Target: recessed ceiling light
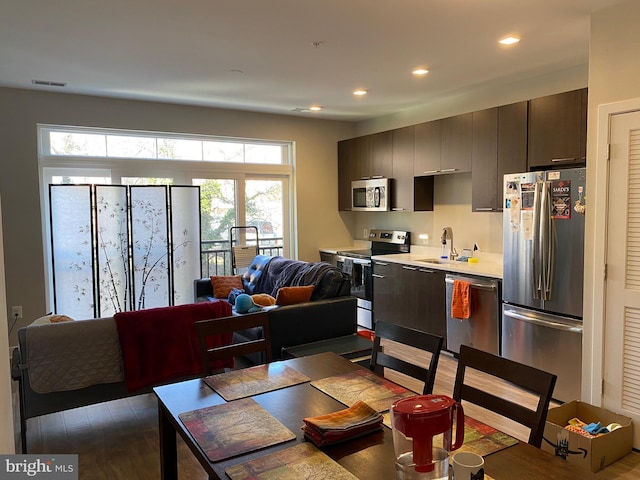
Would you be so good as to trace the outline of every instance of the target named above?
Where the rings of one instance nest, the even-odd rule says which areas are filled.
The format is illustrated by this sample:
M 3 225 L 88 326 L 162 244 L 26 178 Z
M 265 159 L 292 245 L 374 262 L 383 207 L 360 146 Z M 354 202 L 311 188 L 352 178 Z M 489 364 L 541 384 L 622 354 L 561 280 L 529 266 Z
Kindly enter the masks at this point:
M 512 45 L 517 43 L 521 40 L 518 38 L 513 36 L 509 36 L 499 40 L 499 42 L 500 44 L 505 45 Z
M 426 74 L 430 71 L 424 68 L 417 68 L 412 71 L 412 75 L 421 76 Z
M 369 92 L 365 89 L 357 89 L 353 91 L 354 96 L 355 95 L 362 96 L 367 94 Z
M 314 111 L 318 111 L 322 110 L 322 106 L 314 105 L 316 106 L 313 106 L 309 107 L 309 110 Z

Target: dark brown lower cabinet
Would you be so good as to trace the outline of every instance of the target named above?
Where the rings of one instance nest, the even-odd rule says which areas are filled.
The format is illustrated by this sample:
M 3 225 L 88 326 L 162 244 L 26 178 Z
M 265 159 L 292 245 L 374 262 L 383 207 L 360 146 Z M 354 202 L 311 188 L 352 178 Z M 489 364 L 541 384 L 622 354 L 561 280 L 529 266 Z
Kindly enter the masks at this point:
M 440 270 L 388 262 L 373 261 L 373 307 L 375 320 L 381 320 L 441 336 L 446 340 L 446 309 L 445 272 Z

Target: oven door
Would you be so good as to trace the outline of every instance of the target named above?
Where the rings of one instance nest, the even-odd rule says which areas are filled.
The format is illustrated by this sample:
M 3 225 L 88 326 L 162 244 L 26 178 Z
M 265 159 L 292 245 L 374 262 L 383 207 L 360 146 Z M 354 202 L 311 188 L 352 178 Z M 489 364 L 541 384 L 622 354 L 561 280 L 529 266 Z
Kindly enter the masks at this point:
M 346 256 L 339 256 L 337 259 L 337 267 L 342 271 L 350 275 L 351 279 L 351 295 L 363 300 L 372 301 L 372 273 L 371 260 L 368 259 L 354 258 Z

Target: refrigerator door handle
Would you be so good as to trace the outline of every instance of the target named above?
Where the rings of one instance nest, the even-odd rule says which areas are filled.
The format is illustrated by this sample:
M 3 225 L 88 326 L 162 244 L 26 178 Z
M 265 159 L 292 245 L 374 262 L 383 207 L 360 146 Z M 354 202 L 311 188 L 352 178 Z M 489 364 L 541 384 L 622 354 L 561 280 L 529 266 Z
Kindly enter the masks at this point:
M 542 182 L 536 181 L 534 193 L 533 224 L 533 234 L 532 263 L 531 268 L 533 292 L 533 298 L 540 299 L 540 295 L 542 288 L 541 260 L 540 257 L 542 244 L 541 233 L 541 210 Z
M 541 233 L 542 243 L 541 247 L 542 273 L 542 282 L 543 288 L 541 296 L 542 300 L 550 300 L 552 285 L 552 270 L 554 249 L 553 246 L 553 240 L 551 232 L 552 227 L 551 202 L 552 204 L 550 182 L 545 181 L 542 187 L 541 214 Z
M 508 317 L 523 321 L 529 323 L 558 330 L 576 333 L 582 333 L 583 330 L 582 327 L 573 326 L 562 323 L 546 320 L 542 320 L 526 315 L 519 313 L 514 310 L 504 310 L 504 315 Z

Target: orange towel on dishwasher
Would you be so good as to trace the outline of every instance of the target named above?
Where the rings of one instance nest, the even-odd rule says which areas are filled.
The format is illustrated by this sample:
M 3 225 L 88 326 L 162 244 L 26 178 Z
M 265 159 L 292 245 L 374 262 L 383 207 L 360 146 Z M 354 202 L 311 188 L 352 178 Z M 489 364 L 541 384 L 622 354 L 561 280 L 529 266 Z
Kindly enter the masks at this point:
M 452 318 L 465 319 L 470 318 L 471 310 L 470 287 L 470 283 L 462 280 L 454 280 L 452 299 L 451 312 Z

